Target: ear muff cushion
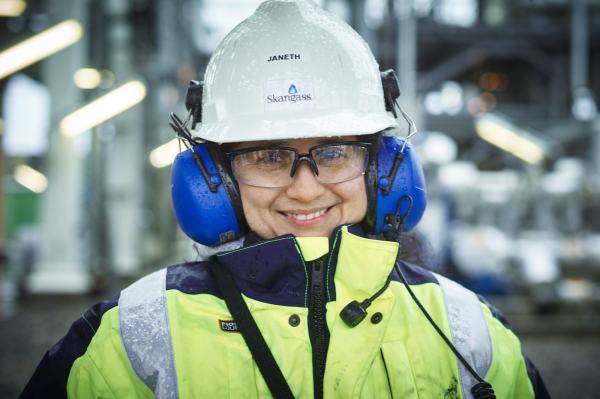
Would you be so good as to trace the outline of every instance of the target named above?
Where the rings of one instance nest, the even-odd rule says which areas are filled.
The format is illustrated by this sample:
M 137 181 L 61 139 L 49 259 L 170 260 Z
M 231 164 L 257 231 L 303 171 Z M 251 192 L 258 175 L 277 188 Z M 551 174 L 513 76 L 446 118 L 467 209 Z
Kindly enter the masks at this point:
M 391 232 L 395 229 L 389 221 L 397 215 L 405 218 L 401 228 L 401 232 L 407 232 L 414 228 L 423 215 L 426 207 L 426 187 L 422 168 L 409 142 L 403 149 L 401 161 L 393 180 L 388 178 L 393 168 L 395 159 L 402 149 L 404 142 L 403 138 L 392 136 L 381 136 L 376 145 L 376 161 L 372 160 L 367 171 L 367 183 L 369 206 L 365 226 L 369 233 L 378 234 L 386 232 Z M 385 190 L 389 186 L 389 190 Z
M 214 143 L 206 142 L 206 146 L 228 195 L 242 234 L 245 234 L 248 230 L 243 210 L 242 202 L 238 184 L 233 177 L 233 175 L 229 161 L 225 154 L 224 148 Z
M 378 174 L 378 153 L 382 138 L 381 134 L 378 134 L 376 138 L 372 140 L 372 144 L 369 155 L 369 162 L 365 174 L 365 180 L 367 195 L 367 212 L 364 220 L 363 221 L 363 227 L 366 232 L 371 233 L 375 232 L 377 201 L 377 194 L 378 186 L 377 188 Z
M 197 164 L 193 157 L 192 148 L 177 155 L 171 170 L 171 190 L 173 207 L 176 218 L 182 230 L 193 240 L 203 245 L 214 246 L 239 238 L 245 231 L 243 226 L 239 222 L 229 194 L 237 195 L 237 189 L 229 176 L 218 163 L 214 162 L 207 147 L 202 143 L 193 147 L 193 151 L 197 153 L 202 161 L 212 181 L 219 183 L 216 192 L 211 191 Z M 239 202 L 239 195 L 232 200 Z M 228 192 L 233 188 L 233 193 Z

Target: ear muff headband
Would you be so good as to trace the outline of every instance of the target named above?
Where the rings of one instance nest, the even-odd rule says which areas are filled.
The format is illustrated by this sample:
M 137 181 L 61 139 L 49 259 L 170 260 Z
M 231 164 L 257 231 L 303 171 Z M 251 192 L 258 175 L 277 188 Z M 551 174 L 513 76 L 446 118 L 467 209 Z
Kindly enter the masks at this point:
M 171 176 L 172 184 L 171 189 L 173 206 L 176 218 L 183 231 L 193 240 L 203 245 L 216 246 L 238 238 L 246 233 L 246 226 L 241 209 L 241 202 L 236 184 L 218 160 L 220 158 L 205 144 L 198 144 L 176 156 L 172 169 Z

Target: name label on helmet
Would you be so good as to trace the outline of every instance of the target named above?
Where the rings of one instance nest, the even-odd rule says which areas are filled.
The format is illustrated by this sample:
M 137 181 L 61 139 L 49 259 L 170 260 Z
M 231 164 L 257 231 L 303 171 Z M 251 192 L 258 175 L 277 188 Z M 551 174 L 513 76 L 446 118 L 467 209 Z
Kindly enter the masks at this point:
M 311 107 L 314 97 L 312 79 L 301 79 L 293 80 L 287 79 L 285 80 L 271 80 L 265 82 L 264 87 L 265 111 L 274 111 L 291 109 L 296 110 Z
M 297 60 L 301 59 L 301 58 L 300 54 L 292 53 L 288 54 L 270 55 L 266 62 L 281 61 L 293 60 Z

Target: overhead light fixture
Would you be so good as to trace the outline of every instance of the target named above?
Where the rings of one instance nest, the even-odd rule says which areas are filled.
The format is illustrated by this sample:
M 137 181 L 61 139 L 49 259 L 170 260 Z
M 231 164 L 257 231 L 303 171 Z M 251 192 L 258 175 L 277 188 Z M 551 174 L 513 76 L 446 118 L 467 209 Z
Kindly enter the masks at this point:
M 119 114 L 134 106 L 143 100 L 146 95 L 146 87 L 141 81 L 133 80 L 113 90 L 75 111 L 62 119 L 59 127 L 62 134 L 68 137 L 75 136 L 94 127 Z
M 48 185 L 48 181 L 45 175 L 25 164 L 20 164 L 15 169 L 14 177 L 17 182 L 23 186 L 36 193 L 43 193 L 46 189 Z
M 73 77 L 74 82 L 76 86 L 82 89 L 93 89 L 99 86 L 102 80 L 101 73 L 97 70 L 93 68 L 81 68 L 76 71 Z
M 5 17 L 16 17 L 20 15 L 25 11 L 26 7 L 26 2 L 19 0 L 0 0 L 0 16 Z
M 57 52 L 75 43 L 81 38 L 83 31 L 81 24 L 75 20 L 66 20 L 27 39 L 5 50 L 0 53 L 0 79 L 28 66 Z
M 176 156 L 180 151 L 179 139 L 176 138 L 158 147 L 151 152 L 149 158 L 152 165 L 157 168 L 162 168 L 168 166 L 172 164 Z
M 485 114 L 475 120 L 475 130 L 481 138 L 523 160 L 531 164 L 537 164 L 541 163 L 545 155 L 545 148 L 544 144 L 530 134 L 521 129 L 504 119 L 490 114 Z

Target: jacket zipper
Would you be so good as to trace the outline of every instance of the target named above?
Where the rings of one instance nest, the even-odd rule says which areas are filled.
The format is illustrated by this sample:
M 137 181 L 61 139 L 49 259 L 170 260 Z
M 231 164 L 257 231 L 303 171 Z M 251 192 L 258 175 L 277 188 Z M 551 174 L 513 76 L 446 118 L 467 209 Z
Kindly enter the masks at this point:
M 380 349 L 380 353 L 383 364 L 385 371 L 389 389 L 390 397 L 393 398 L 393 393 L 391 384 L 390 377 L 384 355 L 382 349 Z
M 314 390 L 314 398 L 323 398 L 323 384 L 327 352 L 329 341 L 329 333 L 326 322 L 326 303 L 324 281 L 324 263 L 323 258 L 311 262 L 310 301 L 308 320 L 309 335 L 312 347 L 313 372 Z

